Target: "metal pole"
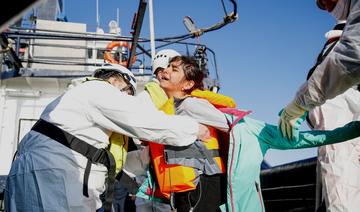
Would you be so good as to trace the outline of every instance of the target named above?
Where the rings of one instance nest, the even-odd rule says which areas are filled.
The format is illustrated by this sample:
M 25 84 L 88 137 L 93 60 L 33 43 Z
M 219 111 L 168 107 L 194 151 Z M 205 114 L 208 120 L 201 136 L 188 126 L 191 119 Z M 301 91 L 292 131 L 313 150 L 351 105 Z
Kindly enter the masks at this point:
M 19 55 L 20 45 L 20 36 L 17 36 L 16 41 L 16 50 L 15 51 L 16 55 Z
M 147 4 L 146 0 L 140 0 L 140 2 L 138 10 L 133 27 L 134 30 L 132 34 L 133 34 L 131 49 L 130 54 L 128 59 L 127 68 L 131 69 L 133 57 L 135 56 L 137 46 L 138 46 L 139 37 L 143 21 Z
M 96 33 L 95 31 L 96 35 L 97 35 L 99 31 L 100 26 L 99 25 L 99 7 L 98 0 L 96 0 Z M 94 58 L 94 54 L 96 59 L 97 51 L 98 51 L 100 50 L 93 50 L 93 56 Z M 97 42 L 98 41 L 94 40 L 93 43 L 94 48 L 96 49 L 97 45 L 96 46 Z
M 150 33 L 150 39 L 151 55 L 151 60 L 153 61 L 155 57 L 155 41 L 154 24 L 153 7 L 153 1 L 151 0 L 149 0 L 149 17 Z M 154 73 L 154 70 L 153 71 Z
M 98 0 L 96 0 L 96 30 L 98 30 L 100 24 L 99 23 L 99 7 Z
M 117 20 L 118 28 L 120 26 L 119 19 L 119 8 L 117 8 Z

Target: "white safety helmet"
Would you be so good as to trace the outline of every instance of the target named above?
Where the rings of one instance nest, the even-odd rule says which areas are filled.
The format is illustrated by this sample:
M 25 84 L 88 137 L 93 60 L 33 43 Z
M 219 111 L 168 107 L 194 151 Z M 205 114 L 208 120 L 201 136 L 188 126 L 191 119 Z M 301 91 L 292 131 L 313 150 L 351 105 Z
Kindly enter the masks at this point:
M 108 71 L 116 71 L 120 73 L 122 75 L 126 82 L 130 84 L 133 92 L 133 95 L 135 95 L 137 85 L 136 80 L 134 75 L 130 70 L 123 66 L 118 64 L 110 64 L 106 63 L 97 69 L 93 72 L 93 76 L 97 75 L 99 72 Z
M 180 55 L 177 51 L 170 49 L 163 49 L 165 50 L 160 50 L 155 56 L 154 60 L 153 61 L 153 69 L 154 73 L 152 74 L 156 74 L 155 73 L 158 68 L 167 68 L 167 67 L 169 63 L 170 59 L 176 56 L 180 56 Z

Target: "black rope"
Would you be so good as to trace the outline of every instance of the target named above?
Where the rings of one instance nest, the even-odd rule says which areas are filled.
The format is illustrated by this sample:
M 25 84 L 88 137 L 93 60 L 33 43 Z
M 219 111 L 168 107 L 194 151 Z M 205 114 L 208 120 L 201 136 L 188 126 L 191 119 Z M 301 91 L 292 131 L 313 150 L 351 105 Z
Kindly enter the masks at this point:
M 222 5 L 225 15 L 228 16 L 228 13 L 227 13 L 225 5 L 224 0 L 221 0 Z

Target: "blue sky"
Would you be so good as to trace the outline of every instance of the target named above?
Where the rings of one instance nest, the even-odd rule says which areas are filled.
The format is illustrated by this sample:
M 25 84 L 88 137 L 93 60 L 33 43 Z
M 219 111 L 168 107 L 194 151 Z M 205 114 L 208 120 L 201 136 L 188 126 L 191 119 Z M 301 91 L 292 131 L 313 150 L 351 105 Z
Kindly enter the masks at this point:
M 277 124 L 278 118 L 278 111 L 292 99 L 297 89 L 304 81 L 308 71 L 313 64 L 318 53 L 321 49 L 325 41 L 324 34 L 331 29 L 335 22 L 331 15 L 317 8 L 314 0 L 291 1 L 287 0 L 243 0 L 237 1 L 239 19 L 235 22 L 220 30 L 211 32 L 200 37 L 200 42 L 207 45 L 216 52 L 219 69 L 221 88 L 220 92 L 233 97 L 240 108 L 253 110 L 252 117 L 270 123 Z M 220 0 L 154 0 L 155 28 L 155 37 L 163 37 L 186 34 L 186 30 L 182 22 L 183 17 L 187 15 L 192 17 L 198 27 L 207 27 L 221 20 L 224 15 Z M 100 22 L 102 28 L 108 32 L 108 22 L 116 19 L 116 7 L 120 12 L 120 25 L 123 35 L 130 35 L 130 26 L 139 1 L 131 0 L 99 0 Z M 95 31 L 96 21 L 96 0 L 67 0 L 65 6 L 65 12 L 69 22 L 79 22 L 88 24 L 88 31 Z M 316 149 L 308 150 L 284 151 L 270 151 L 265 158 L 272 166 L 304 158 L 315 156 Z M 141 34 L 142 37 L 149 37 L 148 13 L 146 13 Z M 228 0 L 224 0 L 228 11 L 232 11 L 232 6 Z M 184 54 L 186 49 L 180 49 Z M 194 42 L 197 40 L 188 40 Z

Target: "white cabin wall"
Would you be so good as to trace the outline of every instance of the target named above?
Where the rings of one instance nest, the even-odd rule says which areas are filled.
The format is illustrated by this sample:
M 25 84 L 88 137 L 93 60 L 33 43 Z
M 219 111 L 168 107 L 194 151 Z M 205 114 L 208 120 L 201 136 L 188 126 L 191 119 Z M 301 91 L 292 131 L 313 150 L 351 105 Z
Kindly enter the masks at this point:
M 32 126 L 40 116 L 46 105 L 60 95 L 67 89 L 70 79 L 41 78 L 25 78 L 16 78 L 2 81 L 2 84 L 0 90 L 1 97 L 0 98 L 0 155 L 1 159 L 0 168 L 0 175 L 8 175 L 13 157 L 19 143 L 24 135 L 30 130 Z
M 32 41 L 34 44 L 32 55 L 33 59 L 38 60 L 51 60 L 65 63 L 70 62 L 85 63 L 87 54 L 86 49 L 86 40 L 63 40 L 41 39 L 36 39 Z M 47 30 L 52 30 L 64 32 L 63 34 L 67 35 L 72 32 L 75 33 L 86 33 L 86 24 L 66 22 L 62 22 L 43 20 L 37 20 L 36 29 Z M 78 65 L 54 65 L 38 63 L 33 63 L 30 68 L 39 69 L 63 70 L 70 71 L 84 71 L 86 67 Z M 61 35 L 61 33 L 49 32 L 45 33 L 52 34 Z M 84 36 L 84 34 L 75 34 L 73 35 Z M 67 46 L 62 48 L 61 45 Z M 48 46 L 41 46 L 43 45 L 50 45 Z

